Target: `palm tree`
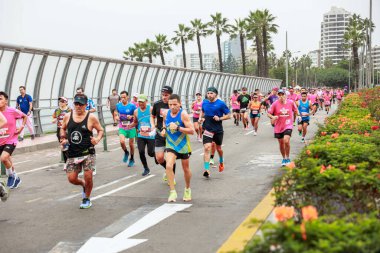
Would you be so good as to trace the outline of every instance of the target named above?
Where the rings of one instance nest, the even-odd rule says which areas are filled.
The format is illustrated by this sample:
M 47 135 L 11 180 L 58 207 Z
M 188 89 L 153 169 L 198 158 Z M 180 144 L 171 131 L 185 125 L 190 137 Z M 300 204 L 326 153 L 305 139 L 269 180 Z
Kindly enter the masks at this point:
M 201 19 L 193 19 L 195 20 L 191 21 L 190 22 L 192 26 L 190 33 L 192 38 L 194 38 L 195 37 L 197 41 L 198 51 L 200 63 L 200 69 L 202 70 L 204 69 L 203 62 L 202 50 L 201 48 L 200 37 L 205 37 L 211 34 L 212 32 L 205 23 L 202 23 Z
M 369 51 L 371 46 L 370 43 L 370 33 L 374 31 L 375 26 L 371 20 L 367 18 L 366 17 L 363 21 L 363 27 L 365 34 L 366 56 L 367 54 L 366 60 L 367 64 L 368 64 L 366 76 L 367 78 L 367 84 L 370 85 L 372 80 L 371 71 L 372 66 L 369 64 L 371 64 L 368 51 Z
M 133 52 L 134 59 L 137 61 L 142 62 L 144 57 L 146 56 L 145 47 L 143 43 L 134 43 Z
M 231 28 L 232 28 L 231 33 L 231 39 L 233 39 L 239 36 L 241 51 L 241 55 L 243 71 L 243 74 L 246 75 L 246 65 L 245 48 L 245 44 L 247 33 L 247 20 L 235 19 L 235 25 L 232 25 Z
M 264 74 L 263 72 L 264 77 L 268 77 L 269 68 L 268 59 L 268 53 L 269 37 L 271 33 L 277 33 L 277 31 L 278 25 L 273 23 L 276 17 L 275 17 L 271 14 L 270 14 L 268 9 L 264 9 L 263 11 L 257 10 L 257 14 L 258 18 L 257 22 L 258 22 L 261 29 L 262 35 L 263 50 L 264 70 Z
M 212 21 L 208 23 L 209 27 L 213 27 L 212 33 L 215 33 L 216 35 L 218 51 L 219 65 L 219 71 L 223 73 L 223 62 L 222 57 L 221 42 L 220 40 L 223 33 L 225 33 L 229 34 L 231 29 L 231 25 L 228 24 L 228 19 L 222 17 L 222 14 L 217 12 L 215 15 L 211 15 Z
M 141 45 L 144 51 L 144 56 L 148 57 L 149 61 L 149 63 L 152 63 L 153 61 L 153 57 L 156 57 L 159 53 L 159 48 L 157 44 L 155 42 L 148 39 L 145 39 L 147 40 L 143 43 L 141 43 Z
M 257 60 L 257 76 L 263 76 L 264 72 L 264 61 L 263 48 L 262 33 L 260 23 L 259 24 L 260 19 L 260 15 L 258 10 L 254 12 L 251 11 L 246 19 L 247 21 L 247 38 L 254 40 L 255 46 L 256 46 Z
M 162 64 L 165 65 L 164 53 L 168 53 L 168 52 L 172 51 L 171 44 L 172 43 L 168 41 L 167 36 L 162 34 L 159 34 L 155 36 L 156 41 L 154 42 L 157 44 Z
M 365 37 L 363 21 L 360 17 L 360 15 L 354 14 L 349 20 L 349 24 L 345 31 L 344 38 L 345 42 L 351 47 L 353 59 L 353 80 L 354 90 L 357 90 L 358 84 L 359 62 L 358 49 L 363 43 L 365 39 Z
M 186 56 L 185 45 L 188 41 L 192 39 L 191 30 L 188 26 L 187 28 L 184 24 L 180 24 L 178 25 L 178 29 L 179 30 L 175 31 L 176 36 L 171 40 L 177 45 L 181 42 L 183 59 L 184 68 L 186 68 Z
M 122 57 L 126 60 L 134 61 L 135 57 L 135 48 L 133 47 L 129 47 L 127 51 L 124 51 L 124 56 Z

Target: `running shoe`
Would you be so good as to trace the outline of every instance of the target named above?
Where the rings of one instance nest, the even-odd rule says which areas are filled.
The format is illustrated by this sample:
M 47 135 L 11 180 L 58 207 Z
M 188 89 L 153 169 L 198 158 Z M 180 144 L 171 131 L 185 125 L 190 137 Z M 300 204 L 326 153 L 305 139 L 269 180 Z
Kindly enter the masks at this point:
M 300 137 L 302 135 L 302 131 L 298 131 Z
M 97 174 L 96 165 L 95 166 L 93 172 L 93 176 L 95 176 Z
M 21 178 L 17 176 L 17 177 L 14 182 L 13 186 L 10 187 L 11 189 L 18 188 L 21 182 L 22 182 Z
M 210 174 L 208 170 L 205 170 L 203 174 L 203 175 L 205 178 L 209 178 L 210 176 Z
M 191 189 L 189 188 L 185 188 L 183 197 L 183 201 L 187 202 L 192 200 L 191 193 Z
M 257 136 L 257 132 L 255 130 L 253 133 L 254 136 Z
M 214 163 L 214 159 L 212 158 L 210 158 L 209 164 L 212 165 L 216 164 Z
M 287 165 L 291 163 L 291 161 L 288 157 L 288 159 L 286 159 L 286 165 Z
M 177 194 L 175 190 L 171 190 L 169 194 L 168 201 L 169 202 L 176 202 L 177 196 Z
M 148 168 L 144 168 L 144 173 L 143 171 L 142 176 L 146 176 L 150 174 L 150 169 Z
M 134 160 L 131 159 L 128 164 L 128 167 L 133 167 L 135 163 Z
M 8 176 L 7 184 L 7 188 L 8 186 L 9 188 L 13 186 L 15 182 L 15 177 L 13 175 L 9 175 L 11 176 Z
M 302 143 L 305 143 L 305 139 L 303 137 L 301 140 Z
M 8 198 L 9 194 L 9 192 L 6 187 L 4 183 L 5 182 L 0 182 L 0 195 L 1 201 L 5 202 Z
M 124 154 L 123 161 L 124 163 L 128 163 L 129 152 L 127 150 Z
M 220 163 L 219 166 L 219 172 L 223 172 L 224 170 L 224 163 Z
M 286 166 L 287 162 L 287 159 L 283 159 L 281 165 L 282 167 Z
M 87 209 L 91 207 L 92 205 L 92 204 L 89 198 L 84 198 L 82 201 L 81 206 L 80 204 L 80 209 Z
M 162 178 L 164 182 L 168 181 L 166 173 L 164 173 L 163 178 Z

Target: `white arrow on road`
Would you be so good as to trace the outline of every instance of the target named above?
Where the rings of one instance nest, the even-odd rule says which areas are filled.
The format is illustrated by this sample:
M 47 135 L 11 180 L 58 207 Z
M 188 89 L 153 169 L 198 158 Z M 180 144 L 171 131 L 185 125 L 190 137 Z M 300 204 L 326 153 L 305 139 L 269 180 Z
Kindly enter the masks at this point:
M 79 249 L 77 253 L 92 253 L 96 252 L 109 253 L 119 252 L 135 246 L 144 242 L 148 239 L 128 239 L 157 224 L 163 220 L 178 212 L 190 207 L 192 204 L 164 204 L 146 215 L 135 223 L 129 227 L 112 238 L 96 237 L 92 237 Z

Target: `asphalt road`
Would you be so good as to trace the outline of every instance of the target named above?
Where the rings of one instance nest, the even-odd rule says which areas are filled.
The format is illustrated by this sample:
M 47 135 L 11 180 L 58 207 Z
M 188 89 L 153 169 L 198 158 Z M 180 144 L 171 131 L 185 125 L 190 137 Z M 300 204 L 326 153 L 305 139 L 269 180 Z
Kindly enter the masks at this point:
M 22 179 L 20 188 L 13 190 L 8 201 L 0 204 L 0 233 L 1 243 L 0 252 L 75 252 L 80 248 L 92 237 L 101 237 L 85 244 L 90 248 L 90 252 L 104 252 L 101 247 L 108 244 L 102 239 L 108 238 L 109 245 L 124 247 L 139 243 L 124 252 L 215 252 L 251 211 L 270 190 L 274 177 L 280 173 L 281 156 L 279 152 L 277 140 L 273 138 L 273 129 L 269 124 L 267 116 L 263 114 L 259 127 L 258 136 L 252 136 L 252 129 L 246 131 L 233 125 L 233 120 L 224 122 L 225 132 L 224 143 L 225 171 L 220 173 L 213 167 L 210 180 L 203 179 L 203 146 L 192 137 L 192 145 L 193 153 L 190 160 L 193 175 L 191 184 L 193 200 L 188 207 L 182 200 L 184 186 L 183 173 L 179 164 L 176 175 L 178 198 L 177 205 L 165 205 L 169 191 L 167 184 L 162 181 L 163 168 L 155 165 L 153 159 L 148 159 L 152 174 L 147 177 L 141 177 L 142 167 L 136 151 L 136 165 L 129 169 L 122 161 L 122 154 L 116 135 L 108 138 L 109 152 L 102 152 L 102 146 L 98 147 L 97 158 L 97 174 L 94 180 L 94 190 L 92 194 L 93 207 L 87 210 L 79 210 L 81 187 L 69 184 L 63 171 L 58 148 L 14 156 L 15 167 Z M 291 158 L 295 158 L 300 149 L 304 146 L 294 128 L 291 144 Z M 311 121 L 308 139 L 317 128 L 316 122 L 322 123 L 326 114 L 320 111 Z M 127 240 L 129 239 L 146 239 L 146 241 Z M 180 209 L 173 212 L 174 207 Z M 217 154 L 214 161 L 218 161 Z

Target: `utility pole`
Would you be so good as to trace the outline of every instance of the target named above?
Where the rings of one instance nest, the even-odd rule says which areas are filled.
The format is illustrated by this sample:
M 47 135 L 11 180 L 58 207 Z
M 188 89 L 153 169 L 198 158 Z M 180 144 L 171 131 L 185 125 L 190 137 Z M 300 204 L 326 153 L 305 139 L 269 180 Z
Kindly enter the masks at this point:
M 369 73 L 370 77 L 369 79 L 371 80 L 372 77 L 372 81 L 370 81 L 369 86 L 371 87 L 368 88 L 372 88 L 371 85 L 371 83 L 373 87 L 375 79 L 374 76 L 373 62 L 372 55 L 372 20 L 372 0 L 370 0 L 370 20 L 369 43 Z
M 288 82 L 288 72 L 289 58 L 288 45 L 287 34 L 287 30 L 286 33 L 286 87 L 289 87 Z

